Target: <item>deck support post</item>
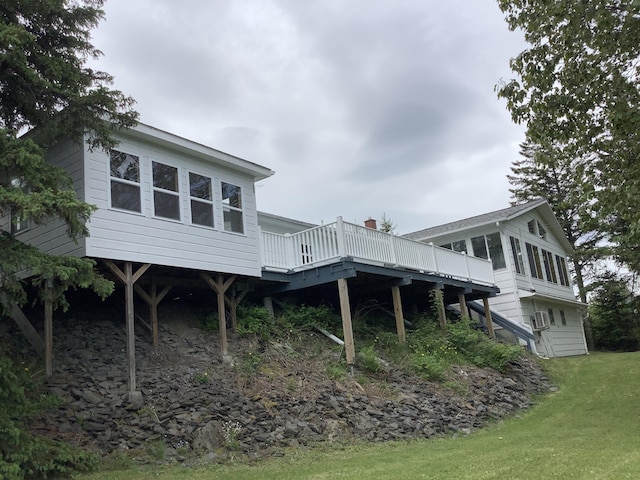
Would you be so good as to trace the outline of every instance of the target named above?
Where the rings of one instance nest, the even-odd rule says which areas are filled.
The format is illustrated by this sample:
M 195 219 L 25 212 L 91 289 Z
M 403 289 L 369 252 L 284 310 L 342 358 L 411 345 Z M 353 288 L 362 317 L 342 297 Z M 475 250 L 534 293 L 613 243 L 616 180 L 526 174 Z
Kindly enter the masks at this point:
M 51 279 L 45 280 L 44 311 L 44 341 L 45 371 L 47 376 L 51 376 L 53 373 L 53 291 L 52 293 L 53 285 Z
M 152 278 L 149 295 L 140 285 L 135 285 L 135 291 L 145 302 L 149 307 L 152 332 L 153 346 L 154 350 L 157 350 L 159 346 L 158 311 L 158 306 L 172 288 L 170 285 L 164 287 L 164 288 L 158 295 L 157 290 L 157 284 L 155 278 Z
M 483 300 L 485 315 L 486 322 L 489 335 L 492 339 L 495 339 L 495 333 L 493 327 L 492 317 L 490 308 L 489 304 L 489 300 L 486 296 Z
M 394 314 L 396 322 L 396 326 L 398 335 L 399 345 L 406 345 L 406 335 L 404 323 L 404 319 L 400 292 L 400 288 L 397 286 L 391 286 L 394 310 Z
M 269 313 L 270 318 L 274 319 L 275 317 L 275 312 L 274 310 L 272 297 L 268 296 L 263 298 L 263 304 Z
M 110 260 L 104 262 L 112 272 L 125 286 L 126 322 L 126 330 L 127 338 L 126 351 L 128 370 L 128 401 L 135 405 L 142 405 L 142 392 L 136 389 L 136 384 L 135 339 L 135 319 L 134 296 L 134 285 L 139 279 L 149 268 L 152 264 L 143 264 L 134 274 L 132 262 L 128 261 L 124 262 L 124 272 Z
M 465 293 L 461 291 L 458 295 L 459 304 L 460 308 L 461 316 L 465 317 L 463 316 L 469 317 L 469 312 L 468 307 L 466 301 Z
M 43 339 L 30 322 L 24 313 L 16 304 L 9 301 L 5 295 L 0 292 L 0 301 L 9 315 L 14 321 L 21 331 L 22 333 L 38 355 L 42 357 L 44 354 L 45 349 Z
M 442 330 L 445 330 L 447 325 L 445 308 L 444 301 L 444 297 L 443 292 L 441 288 L 436 288 L 434 291 L 434 298 L 436 305 L 438 321 Z
M 345 347 L 346 360 L 352 374 L 355 358 L 355 353 L 350 305 L 349 294 L 347 280 L 343 278 L 337 280 L 343 328 Z
M 231 289 L 231 296 L 225 296 L 225 302 L 230 310 L 232 331 L 237 334 L 237 308 L 240 303 L 244 298 L 248 292 L 248 290 L 242 290 L 238 293 L 236 288 L 234 285 Z
M 206 283 L 212 288 L 216 294 L 217 300 L 217 305 L 219 321 L 220 345 L 222 358 L 224 362 L 230 363 L 231 359 L 228 354 L 228 342 L 226 328 L 225 295 L 225 293 L 238 276 L 234 275 L 225 281 L 222 274 L 217 275 L 215 282 L 210 275 L 204 272 L 201 272 L 201 276 Z

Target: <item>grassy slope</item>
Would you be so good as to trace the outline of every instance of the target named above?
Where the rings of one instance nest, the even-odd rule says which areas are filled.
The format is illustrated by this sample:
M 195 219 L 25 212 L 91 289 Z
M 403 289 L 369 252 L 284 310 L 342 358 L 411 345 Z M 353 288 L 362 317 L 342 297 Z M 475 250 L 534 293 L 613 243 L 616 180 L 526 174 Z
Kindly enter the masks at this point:
M 151 471 L 104 472 L 79 478 L 85 479 L 144 479 L 149 478 L 174 479 L 368 479 L 563 479 L 577 478 L 594 479 L 612 479 L 638 478 L 640 470 L 640 403 L 640 353 L 626 354 L 594 354 L 590 356 L 549 361 L 551 370 L 561 388 L 558 392 L 545 397 L 538 406 L 518 418 L 511 419 L 467 437 L 368 446 L 358 445 L 328 452 L 303 453 L 249 467 L 245 466 L 226 467 L 214 466 L 207 469 L 190 470 L 165 467 Z

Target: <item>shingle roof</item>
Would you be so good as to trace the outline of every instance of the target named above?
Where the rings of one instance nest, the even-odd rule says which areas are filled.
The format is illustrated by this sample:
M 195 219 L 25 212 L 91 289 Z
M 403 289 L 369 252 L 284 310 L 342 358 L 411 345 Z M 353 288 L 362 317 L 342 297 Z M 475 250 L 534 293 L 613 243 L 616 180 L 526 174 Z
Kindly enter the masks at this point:
M 477 226 L 493 223 L 499 221 L 505 221 L 520 215 L 541 205 L 548 203 L 543 199 L 538 199 L 529 202 L 499 210 L 471 217 L 461 220 L 433 227 L 402 235 L 403 237 L 414 240 L 421 240 Z

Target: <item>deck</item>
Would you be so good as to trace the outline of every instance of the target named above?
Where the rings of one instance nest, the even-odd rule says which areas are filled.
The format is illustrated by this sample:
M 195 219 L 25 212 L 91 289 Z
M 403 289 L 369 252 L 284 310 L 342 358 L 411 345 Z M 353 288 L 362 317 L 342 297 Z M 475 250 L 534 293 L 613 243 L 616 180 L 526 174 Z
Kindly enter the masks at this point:
M 336 222 L 320 226 L 296 233 L 283 235 L 262 231 L 261 236 L 262 264 L 264 271 L 289 272 L 298 272 L 334 263 L 345 259 L 369 265 L 412 270 L 418 272 L 486 285 L 495 285 L 491 261 L 456 252 L 430 244 L 426 244 L 347 222 L 338 217 Z

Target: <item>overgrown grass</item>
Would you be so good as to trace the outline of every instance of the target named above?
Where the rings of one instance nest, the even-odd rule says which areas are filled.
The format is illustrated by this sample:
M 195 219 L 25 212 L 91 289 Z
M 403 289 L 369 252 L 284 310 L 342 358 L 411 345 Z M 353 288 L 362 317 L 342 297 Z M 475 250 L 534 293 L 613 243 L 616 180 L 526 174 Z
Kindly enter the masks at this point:
M 128 470 L 120 472 L 104 472 L 76 477 L 83 480 L 106 479 L 258 479 L 441 479 L 596 479 L 603 480 L 636 479 L 640 470 L 640 450 L 637 445 L 640 428 L 640 408 L 637 397 L 640 391 L 640 353 L 625 354 L 594 354 L 590 356 L 548 361 L 551 374 L 559 386 L 559 391 L 541 398 L 538 405 L 518 418 L 510 419 L 466 437 L 372 445 L 362 444 L 336 446 L 322 450 L 288 452 L 285 458 L 261 462 L 253 466 L 213 466 L 196 469 L 176 467 L 162 467 L 149 470 Z

